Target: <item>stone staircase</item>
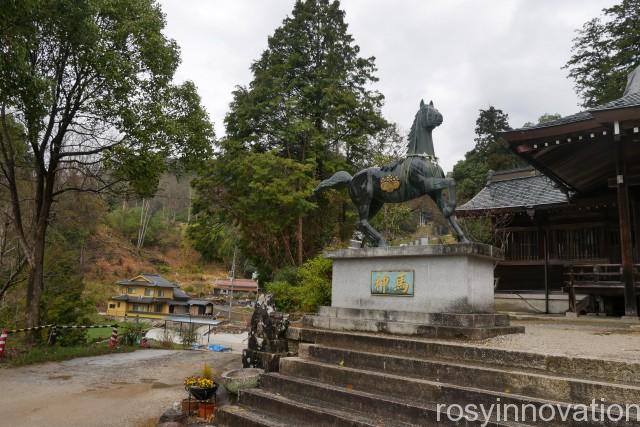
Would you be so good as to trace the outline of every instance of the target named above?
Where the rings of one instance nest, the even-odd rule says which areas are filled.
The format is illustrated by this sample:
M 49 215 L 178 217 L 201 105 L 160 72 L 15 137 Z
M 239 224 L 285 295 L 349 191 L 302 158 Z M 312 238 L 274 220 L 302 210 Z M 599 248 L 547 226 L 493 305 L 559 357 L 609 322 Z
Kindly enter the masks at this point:
M 595 399 L 598 406 L 604 398 L 607 404 L 640 404 L 640 364 L 539 354 L 487 348 L 477 345 L 438 341 L 421 338 L 327 330 L 304 327 L 289 329 L 290 344 L 298 343 L 298 356 L 280 359 L 280 371 L 266 374 L 261 378 L 261 388 L 242 392 L 236 405 L 224 406 L 217 411 L 218 426 L 433 426 L 437 425 L 488 426 L 640 426 L 634 416 L 630 421 L 584 421 L 583 416 L 567 405 L 579 403 L 589 405 Z M 484 404 L 487 410 L 494 404 L 529 405 L 529 419 L 534 408 L 544 408 L 548 417 L 551 404 L 558 415 L 554 422 L 532 421 L 521 422 L 503 421 L 494 416 L 465 417 L 453 410 L 451 420 L 439 404 L 464 405 L 471 404 Z M 597 407 L 594 412 L 596 420 L 604 417 Z M 560 412 L 565 412 L 569 419 L 561 420 Z

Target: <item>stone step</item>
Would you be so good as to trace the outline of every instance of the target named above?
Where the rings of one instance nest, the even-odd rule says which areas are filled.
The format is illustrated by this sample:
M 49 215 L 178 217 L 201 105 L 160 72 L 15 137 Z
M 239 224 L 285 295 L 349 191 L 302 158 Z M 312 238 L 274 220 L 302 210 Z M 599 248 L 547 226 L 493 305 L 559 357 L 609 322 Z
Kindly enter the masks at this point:
M 290 427 L 290 424 L 278 419 L 276 419 L 271 416 L 253 408 L 249 409 L 238 405 L 227 405 L 216 409 L 216 425 L 219 427 Z
M 286 420 L 287 425 L 293 426 L 344 427 L 412 427 L 409 423 L 397 422 L 394 418 L 388 419 L 376 417 L 372 414 L 355 413 L 351 411 L 342 410 L 330 405 L 315 405 L 305 396 L 298 396 L 294 399 L 260 389 L 250 389 L 242 392 L 239 396 L 240 405 L 249 409 L 256 408 L 269 414 L 275 419 Z
M 365 309 L 360 309 L 339 307 L 321 306 L 318 311 L 318 316 L 323 317 L 327 317 L 349 319 L 365 319 L 381 321 L 403 322 L 416 323 L 426 325 L 464 327 L 484 327 L 507 326 L 511 325 L 509 315 L 493 313 L 477 314 L 445 313 L 429 313 L 405 311 Z
M 640 384 L 640 363 L 545 354 L 491 348 L 459 343 L 453 343 L 378 334 L 353 333 L 307 328 L 299 328 L 289 327 L 288 338 L 293 341 L 309 342 L 330 347 L 341 348 L 376 353 L 440 360 L 465 361 L 471 363 L 480 363 L 488 366 L 514 368 L 524 368 L 550 374 L 623 383 Z
M 456 415 L 451 421 L 444 412 L 439 413 L 436 404 L 420 402 L 415 402 L 403 392 L 400 396 L 406 396 L 401 399 L 386 395 L 382 396 L 355 389 L 353 385 L 349 388 L 323 383 L 298 377 L 286 376 L 275 372 L 262 377 L 261 386 L 264 390 L 292 398 L 299 396 L 313 400 L 320 406 L 330 405 L 343 407 L 343 409 L 385 420 L 394 420 L 416 426 L 447 425 L 460 425 Z M 491 427 L 524 425 L 511 422 L 489 420 L 485 422 L 485 417 L 477 420 L 466 420 L 466 426 L 480 426 L 484 425 Z M 557 424 L 558 426 L 567 424 Z M 452 412 L 455 416 L 456 412 Z
M 356 411 L 372 412 L 384 418 L 390 417 L 420 425 L 415 419 L 424 419 L 427 426 L 433 420 L 438 421 L 438 404 L 463 406 L 474 403 L 477 412 L 481 410 L 480 405 L 484 405 L 485 410 L 489 411 L 492 405 L 499 403 L 515 405 L 519 408 L 546 408 L 544 414 L 548 414 L 550 404 L 557 415 L 554 421 L 543 423 L 547 426 L 563 426 L 578 427 L 582 426 L 631 427 L 637 425 L 637 421 L 606 421 L 596 409 L 593 421 L 588 422 L 579 417 L 574 420 L 573 415 L 579 415 L 580 408 L 572 409 L 564 402 L 493 391 L 489 391 L 468 387 L 380 372 L 369 371 L 297 358 L 286 358 L 281 361 L 281 371 L 277 374 L 270 374 L 263 377 L 262 386 L 271 392 L 286 395 L 298 395 L 342 405 Z M 503 421 L 499 422 L 493 421 L 487 425 L 514 425 Z M 445 414 L 441 414 L 440 420 L 448 420 Z M 563 413 L 568 414 L 564 420 L 559 415 Z
M 455 362 L 404 357 L 334 348 L 310 344 L 300 344 L 299 357 L 331 364 L 363 370 L 382 372 L 489 390 L 568 402 L 589 404 L 594 400 L 604 398 L 609 402 L 623 404 L 632 404 L 640 402 L 640 388 L 636 385 L 629 385 L 598 381 L 578 379 L 524 371 L 520 369 L 490 367 L 468 363 L 464 361 Z
M 524 333 L 524 327 L 520 326 L 467 327 L 459 326 L 432 325 L 398 321 L 342 318 L 313 315 L 304 315 L 302 324 L 306 327 L 325 329 L 336 331 L 351 331 L 381 333 L 423 337 L 428 338 L 458 339 L 481 340 L 509 334 Z

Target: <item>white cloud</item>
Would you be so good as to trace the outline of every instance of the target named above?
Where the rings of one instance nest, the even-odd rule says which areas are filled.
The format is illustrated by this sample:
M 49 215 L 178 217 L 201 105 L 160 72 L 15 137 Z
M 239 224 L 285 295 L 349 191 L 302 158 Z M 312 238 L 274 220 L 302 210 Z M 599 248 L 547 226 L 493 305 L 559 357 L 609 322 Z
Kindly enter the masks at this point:
M 350 31 L 366 56 L 375 56 L 380 80 L 376 86 L 386 97 L 384 115 L 405 129 L 409 128 L 421 98 L 432 100 L 444 116 L 444 124 L 434 132 L 435 149 L 445 170 L 449 170 L 473 145 L 474 130 L 478 109 L 493 105 L 509 113 L 511 126 L 517 127 L 545 113 L 571 114 L 579 110 L 572 83 L 561 68 L 569 57 L 574 30 L 612 4 L 614 0 L 484 0 L 480 1 L 464 0 L 344 0 L 342 4 Z M 176 79 L 194 81 L 219 135 L 225 134 L 223 121 L 235 85 L 246 85 L 251 79 L 249 67 L 267 46 L 267 38 L 293 8 L 292 0 L 160 0 L 167 17 L 166 35 L 178 41 L 183 59 Z

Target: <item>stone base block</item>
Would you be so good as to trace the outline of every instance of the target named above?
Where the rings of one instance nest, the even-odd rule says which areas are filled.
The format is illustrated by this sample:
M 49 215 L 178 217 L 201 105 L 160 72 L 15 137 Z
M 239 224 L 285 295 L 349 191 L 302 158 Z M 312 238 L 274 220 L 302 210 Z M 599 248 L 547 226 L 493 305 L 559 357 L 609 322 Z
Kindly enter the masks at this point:
M 350 331 L 395 334 L 400 335 L 427 337 L 425 338 L 466 339 L 479 340 L 507 334 L 524 333 L 524 327 L 510 325 L 509 316 L 502 314 L 473 314 L 451 313 L 423 313 L 403 311 L 393 311 L 345 308 L 337 307 L 321 307 L 317 315 L 306 315 L 303 319 L 303 327 L 338 331 Z
M 494 278 L 493 273 L 495 262 L 503 257 L 500 250 L 491 246 L 475 243 L 460 244 L 368 248 L 358 249 L 344 249 L 326 253 L 325 256 L 333 260 L 332 295 L 332 306 L 359 309 L 368 309 L 394 311 L 408 311 L 432 313 L 494 313 Z

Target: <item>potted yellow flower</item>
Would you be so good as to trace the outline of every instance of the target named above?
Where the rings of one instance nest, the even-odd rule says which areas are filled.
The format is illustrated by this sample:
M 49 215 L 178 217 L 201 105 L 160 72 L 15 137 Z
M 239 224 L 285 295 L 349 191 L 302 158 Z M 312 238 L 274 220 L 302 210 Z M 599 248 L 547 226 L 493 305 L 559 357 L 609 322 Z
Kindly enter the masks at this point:
M 216 393 L 218 385 L 212 378 L 211 369 L 205 364 L 202 375 L 198 376 L 192 376 L 185 378 L 184 383 L 185 388 L 195 400 L 203 401 L 211 399 Z

